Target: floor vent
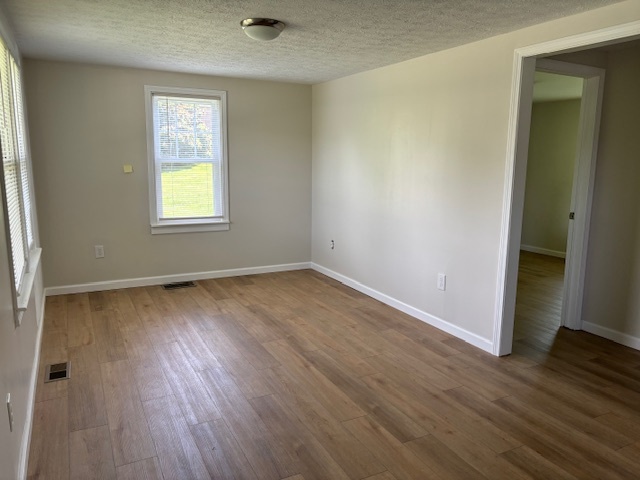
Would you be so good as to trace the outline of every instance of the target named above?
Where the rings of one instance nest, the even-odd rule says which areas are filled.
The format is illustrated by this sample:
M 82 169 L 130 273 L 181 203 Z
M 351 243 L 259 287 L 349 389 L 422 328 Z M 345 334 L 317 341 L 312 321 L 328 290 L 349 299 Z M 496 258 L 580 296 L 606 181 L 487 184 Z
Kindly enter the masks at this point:
M 70 365 L 68 361 L 63 363 L 53 364 L 46 366 L 45 383 L 55 381 L 62 380 L 70 378 Z
M 171 290 L 185 288 L 191 287 L 195 287 L 196 286 L 195 282 L 191 281 L 186 281 L 184 282 L 178 282 L 166 284 L 162 285 L 162 288 L 166 290 Z

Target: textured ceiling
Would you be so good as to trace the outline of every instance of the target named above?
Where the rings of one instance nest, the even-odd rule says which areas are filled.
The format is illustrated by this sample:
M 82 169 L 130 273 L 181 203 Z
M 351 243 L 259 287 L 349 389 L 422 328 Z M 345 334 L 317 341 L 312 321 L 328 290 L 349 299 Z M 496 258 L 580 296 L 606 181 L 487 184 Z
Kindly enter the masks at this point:
M 383 66 L 524 27 L 613 3 L 618 0 L 283 0 L 1 0 L 8 14 L 23 56 L 31 57 L 208 74 L 310 83 L 316 83 Z M 285 22 L 288 26 L 279 38 L 270 42 L 258 42 L 245 36 L 238 23 L 246 17 L 271 17 Z

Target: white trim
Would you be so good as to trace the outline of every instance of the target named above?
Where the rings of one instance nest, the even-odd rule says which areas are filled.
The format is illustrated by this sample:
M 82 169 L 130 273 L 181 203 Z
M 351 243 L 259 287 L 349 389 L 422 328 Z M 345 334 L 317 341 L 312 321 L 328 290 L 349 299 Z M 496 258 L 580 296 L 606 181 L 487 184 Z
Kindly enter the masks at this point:
M 38 319 L 37 317 L 38 324 L 37 324 L 39 329 L 43 323 L 45 314 L 46 302 L 46 294 L 44 290 L 44 288 L 42 288 L 42 292 L 40 304 L 40 309 L 36 311 L 39 312 Z
M 98 291 L 157 285 L 176 282 L 220 278 L 278 272 L 285 271 L 301 270 L 311 268 L 311 264 L 308 262 L 295 263 L 232 269 L 200 272 L 136 278 L 106 281 L 72 285 L 49 287 L 45 289 L 45 296 L 52 296 L 65 294 L 84 293 Z
M 490 340 L 479 336 L 435 316 L 414 307 L 367 286 L 357 281 L 336 272 L 320 265 L 312 262 L 311 268 L 340 282 L 413 317 L 465 341 L 470 344 L 483 350 L 490 353 L 493 351 L 493 346 Z
M 538 71 L 560 75 L 564 75 L 574 77 L 580 77 L 585 78 L 593 76 L 599 72 L 604 71 L 604 70 L 592 66 L 573 63 L 545 58 L 541 58 L 536 60 L 536 71 Z M 580 96 L 575 98 L 582 98 L 584 92 L 581 92 Z
M 6 12 L 6 8 L 4 5 L 0 5 L 0 35 L 4 40 L 7 47 L 16 60 L 19 66 L 21 66 L 21 57 L 20 52 L 15 41 L 15 37 L 13 29 L 9 24 L 8 20 L 10 17 Z
M 45 296 L 42 294 L 41 301 L 40 318 L 37 319 L 37 333 L 35 346 L 34 359 L 32 366 L 31 377 L 27 401 L 26 416 L 22 440 L 20 447 L 18 470 L 18 479 L 26 479 L 28 466 L 30 442 L 31 438 L 35 400 L 38 376 L 38 371 L 41 349 L 41 343 L 44 320 Z
M 230 230 L 230 222 L 226 221 L 218 221 L 220 222 L 202 223 L 190 223 L 168 224 L 151 225 L 151 234 L 164 234 L 187 233 L 207 232 L 216 231 L 226 231 Z
M 31 296 L 34 283 L 41 257 L 42 249 L 38 247 L 36 247 L 29 252 L 28 267 L 25 272 L 17 301 L 18 310 L 21 312 L 25 312 L 28 307 L 29 300 Z
M 520 250 L 544 255 L 551 256 L 559 258 L 566 258 L 566 252 L 552 250 L 540 247 L 522 244 L 520 247 Z
M 640 351 L 640 337 L 637 337 L 620 332 L 612 329 L 588 322 L 584 321 L 582 323 L 582 330 L 632 348 Z
M 515 159 L 518 152 L 527 150 L 530 130 L 530 123 L 535 65 L 535 58 L 523 58 L 517 50 L 514 55 L 514 66 L 512 82 L 511 106 L 508 126 L 507 149 L 501 230 L 499 250 L 496 300 L 493 339 L 494 355 L 505 355 L 511 353 L 513 334 L 513 321 L 503 321 L 503 318 L 513 319 L 515 312 L 515 296 L 517 289 L 518 262 L 509 261 L 509 252 L 519 252 L 521 237 L 522 211 L 513 211 L 512 206 L 515 202 L 523 204 L 526 178 L 526 170 L 515 170 Z
M 550 55 L 560 53 L 567 53 L 573 51 L 581 50 L 585 47 L 598 47 L 614 43 L 622 39 L 631 40 L 635 37 L 640 36 L 640 20 L 613 26 L 589 32 L 582 33 L 520 48 L 516 50 L 523 57 L 530 57 L 540 55 Z
M 227 117 L 227 92 L 222 90 L 170 87 L 144 85 L 146 124 L 147 151 L 148 169 L 150 221 L 152 234 L 181 233 L 212 231 L 222 231 L 229 230 L 229 191 Z M 201 219 L 195 222 L 191 219 L 173 219 L 169 221 L 161 221 L 158 216 L 156 174 L 155 139 L 153 100 L 153 94 L 176 96 L 187 96 L 203 98 L 216 98 L 220 100 L 220 143 L 221 155 L 220 166 L 222 177 L 221 187 L 222 191 L 220 197 L 222 201 L 222 216 L 211 220 Z
M 530 119 L 526 109 L 526 97 L 530 97 L 532 92 L 529 84 L 523 86 L 523 81 L 532 82 L 533 71 L 535 67 L 535 57 L 541 55 L 567 52 L 640 36 L 640 20 L 629 23 L 571 36 L 517 49 L 514 54 L 511 103 L 509 117 L 501 230 L 499 250 L 493 343 L 495 355 L 506 355 L 511 352 L 513 336 L 513 317 L 515 309 L 515 287 L 517 279 L 517 259 L 518 253 L 510 254 L 519 248 L 520 241 L 522 216 L 512 209 L 519 193 L 516 188 L 522 180 L 515 168 L 517 150 L 528 144 L 528 134 Z M 523 142 L 525 136 L 527 141 Z

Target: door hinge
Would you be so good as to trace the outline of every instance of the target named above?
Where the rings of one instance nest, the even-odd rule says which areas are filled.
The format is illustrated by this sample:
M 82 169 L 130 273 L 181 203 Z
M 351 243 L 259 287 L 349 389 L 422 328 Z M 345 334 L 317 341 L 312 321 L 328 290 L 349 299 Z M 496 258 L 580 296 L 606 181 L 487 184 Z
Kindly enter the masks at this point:
M 570 212 L 569 214 L 569 218 L 570 220 L 574 220 L 575 216 L 575 212 Z

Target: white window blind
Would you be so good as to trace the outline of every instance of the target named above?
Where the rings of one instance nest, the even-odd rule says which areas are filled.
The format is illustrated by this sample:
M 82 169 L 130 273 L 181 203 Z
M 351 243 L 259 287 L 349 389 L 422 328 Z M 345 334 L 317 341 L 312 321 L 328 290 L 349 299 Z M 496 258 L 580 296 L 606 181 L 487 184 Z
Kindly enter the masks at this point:
M 20 142 L 24 152 L 24 126 L 20 123 L 22 119 L 18 119 L 16 113 L 16 104 L 20 105 L 20 112 L 22 112 L 22 99 L 17 97 L 14 91 L 14 82 L 11 65 L 15 63 L 4 43 L 0 41 L 0 92 L 2 107 L 0 129 L 0 147 L 2 151 L 6 208 L 9 227 L 11 254 L 15 287 L 18 293 L 27 265 L 27 255 L 28 251 L 22 190 L 25 189 L 28 196 L 28 180 L 23 187 L 22 180 L 22 171 L 24 167 L 20 160 Z M 17 71 L 17 66 L 12 70 Z
M 183 227 L 179 231 L 202 231 L 202 228 L 185 229 L 184 226 L 211 225 L 228 225 L 225 132 L 225 106 L 226 92 L 189 90 L 186 95 L 184 89 L 147 87 L 148 103 L 148 128 L 152 142 L 149 146 L 152 183 L 152 233 L 168 233 L 172 230 L 154 231 L 153 227 Z M 227 228 L 204 228 L 204 230 L 227 229 Z
M 31 216 L 31 206 L 29 182 L 29 173 L 26 144 L 25 125 L 24 112 L 22 98 L 21 77 L 19 68 L 12 56 L 11 61 L 12 82 L 14 95 L 15 115 L 16 124 L 18 160 L 20 168 L 20 177 L 21 193 L 23 205 L 25 231 L 28 249 L 33 248 L 34 239 L 33 236 Z

